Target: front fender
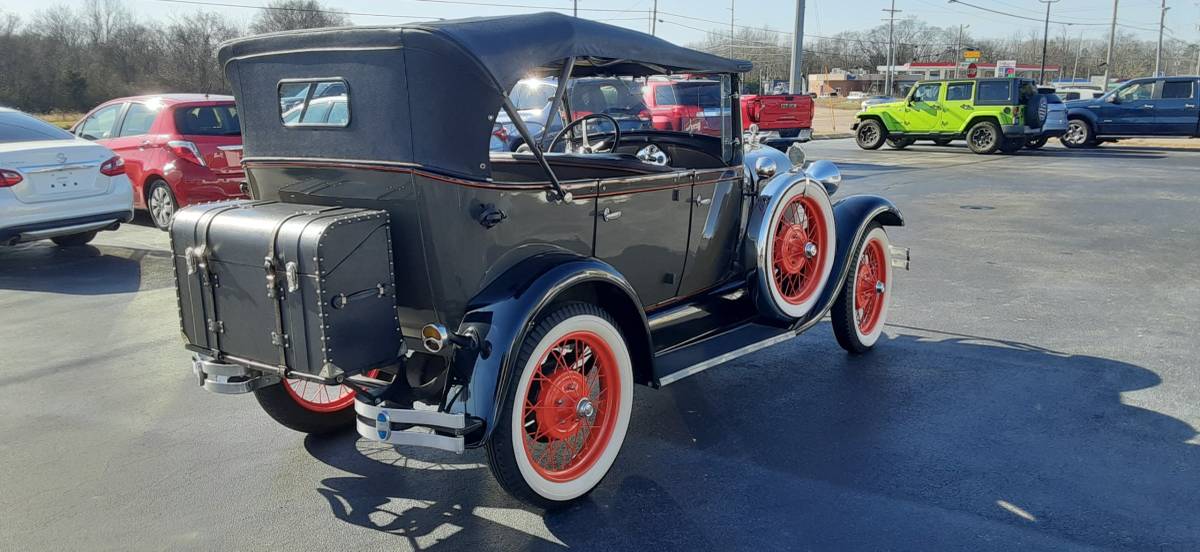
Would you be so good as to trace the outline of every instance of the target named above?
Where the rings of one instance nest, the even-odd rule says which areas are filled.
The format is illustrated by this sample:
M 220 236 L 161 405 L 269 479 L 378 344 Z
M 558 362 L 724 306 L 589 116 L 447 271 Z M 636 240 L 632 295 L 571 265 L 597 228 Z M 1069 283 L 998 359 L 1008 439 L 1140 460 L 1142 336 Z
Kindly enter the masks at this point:
M 1096 113 L 1090 109 L 1076 107 L 1067 109 L 1067 118 L 1083 119 L 1089 123 L 1094 131 L 1098 131 L 1098 117 Z
M 649 346 L 648 325 L 635 292 L 623 276 L 609 264 L 595 258 L 559 253 L 552 253 L 532 257 L 510 268 L 470 301 L 459 332 L 472 328 L 481 336 L 483 345 L 480 351 L 457 350 L 452 367 L 454 380 L 465 382 L 465 389 L 460 400 L 466 414 L 484 421 L 482 432 L 468 437 L 467 447 L 477 447 L 487 442 L 498 419 L 512 370 L 520 368 L 515 366 L 524 339 L 548 306 L 564 294 L 583 285 L 599 285 L 611 291 L 602 306 L 612 311 L 623 300 L 627 319 L 630 305 L 635 306 L 641 325 L 641 335 L 630 335 L 632 324 L 626 323 L 622 328 L 627 340 L 639 343 L 638 350 Z
M 846 279 L 851 262 L 850 257 L 872 222 L 878 221 L 882 226 L 904 226 L 904 220 L 900 210 L 889 200 L 879 195 L 852 195 L 833 204 L 836 233 L 836 247 L 830 282 L 834 285 L 826 285 L 818 302 L 818 307 L 812 311 L 821 315 L 806 320 L 803 324 L 822 318 L 841 290 Z

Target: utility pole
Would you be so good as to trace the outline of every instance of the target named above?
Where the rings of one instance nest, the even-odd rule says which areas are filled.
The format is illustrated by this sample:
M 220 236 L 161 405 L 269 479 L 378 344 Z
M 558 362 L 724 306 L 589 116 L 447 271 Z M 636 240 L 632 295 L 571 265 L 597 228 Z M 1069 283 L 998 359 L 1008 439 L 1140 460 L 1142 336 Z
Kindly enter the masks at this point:
M 730 0 L 730 23 L 729 46 L 729 58 L 734 58 L 734 46 L 735 12 L 735 0 Z
M 652 35 L 656 35 L 657 10 L 657 6 L 658 0 L 653 0 L 652 16 L 651 21 L 650 29 Z
M 797 0 L 794 28 L 789 89 L 790 94 L 801 94 L 804 88 L 804 84 L 802 80 L 803 42 L 805 11 L 805 0 Z
M 1083 49 L 1083 33 L 1081 30 L 1079 40 L 1079 45 L 1072 73 L 1072 84 L 1075 84 L 1076 75 Z
M 578 17 L 578 0 L 573 0 L 573 17 Z
M 956 46 L 955 59 L 954 78 L 959 78 L 959 67 L 961 64 L 961 58 L 963 58 L 963 54 L 962 43 L 964 28 L 966 25 L 960 24 L 960 27 Z
M 1046 5 L 1046 13 L 1044 30 L 1041 66 L 1039 76 L 1039 82 L 1045 85 L 1045 71 L 1048 43 L 1048 28 L 1050 20 L 1050 15 L 1051 5 L 1061 0 L 1038 0 Z
M 1106 59 L 1104 77 L 1103 90 L 1107 93 L 1110 74 L 1114 59 L 1114 50 L 1117 24 L 1118 4 L 1119 0 L 1113 0 L 1113 13 L 1107 54 Z
M 894 22 L 895 14 L 900 11 L 895 9 L 895 0 L 891 0 L 891 8 L 882 10 L 889 13 L 889 39 L 888 44 L 887 67 L 885 79 L 885 95 L 891 95 L 893 92 L 893 71 L 895 58 L 894 57 Z
M 1162 0 L 1160 11 L 1160 27 L 1158 37 L 1155 60 L 1154 76 L 1161 76 L 1164 72 L 1160 70 L 1162 59 L 1162 55 L 1163 37 L 1165 25 L 1165 14 L 1170 8 L 1166 6 L 1166 0 Z

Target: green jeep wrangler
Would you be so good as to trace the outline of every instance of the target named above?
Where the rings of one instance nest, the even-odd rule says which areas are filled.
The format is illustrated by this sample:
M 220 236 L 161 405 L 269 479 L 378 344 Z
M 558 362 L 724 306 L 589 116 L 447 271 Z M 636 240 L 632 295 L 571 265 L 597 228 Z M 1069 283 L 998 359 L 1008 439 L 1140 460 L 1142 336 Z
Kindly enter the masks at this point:
M 1048 98 L 1038 92 L 1035 82 L 1029 79 L 993 78 L 917 82 L 904 100 L 871 105 L 856 114 L 857 122 L 852 126 L 859 147 L 873 151 L 885 143 L 895 149 L 903 149 L 919 139 L 929 139 L 939 145 L 946 145 L 957 139 L 965 139 L 973 153 L 990 154 L 998 150 L 1005 153 L 1013 153 L 1023 148 L 1029 139 L 1039 135 L 1048 113 Z

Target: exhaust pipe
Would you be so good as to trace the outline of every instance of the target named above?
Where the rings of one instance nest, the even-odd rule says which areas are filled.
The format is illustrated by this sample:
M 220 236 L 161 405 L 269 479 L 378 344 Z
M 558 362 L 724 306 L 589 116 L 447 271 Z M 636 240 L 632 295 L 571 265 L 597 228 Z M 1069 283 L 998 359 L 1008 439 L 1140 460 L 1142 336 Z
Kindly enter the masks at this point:
M 444 350 L 447 346 L 452 345 L 468 349 L 476 349 L 479 345 L 479 336 L 473 328 L 468 328 L 462 335 L 451 332 L 444 326 L 440 324 L 428 324 L 421 329 L 422 344 L 429 353 L 438 353 Z

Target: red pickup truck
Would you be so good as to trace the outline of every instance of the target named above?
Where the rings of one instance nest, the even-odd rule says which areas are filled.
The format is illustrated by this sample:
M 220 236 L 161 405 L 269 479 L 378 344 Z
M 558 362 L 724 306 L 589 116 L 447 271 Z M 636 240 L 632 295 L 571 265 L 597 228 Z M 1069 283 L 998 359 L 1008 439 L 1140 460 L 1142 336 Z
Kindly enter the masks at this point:
M 706 111 L 719 110 L 713 116 L 719 117 L 720 99 L 720 83 L 716 81 L 690 79 L 686 80 L 650 80 L 644 90 L 644 100 L 650 112 L 654 128 L 665 130 L 696 130 L 702 132 L 706 130 L 705 120 L 715 118 L 707 116 Z M 777 131 L 782 138 L 808 138 L 811 134 L 811 128 L 814 111 L 813 98 L 807 95 L 742 95 L 741 100 L 743 130 L 747 130 L 751 124 L 757 124 L 761 131 Z M 719 132 L 718 128 L 708 129 Z

